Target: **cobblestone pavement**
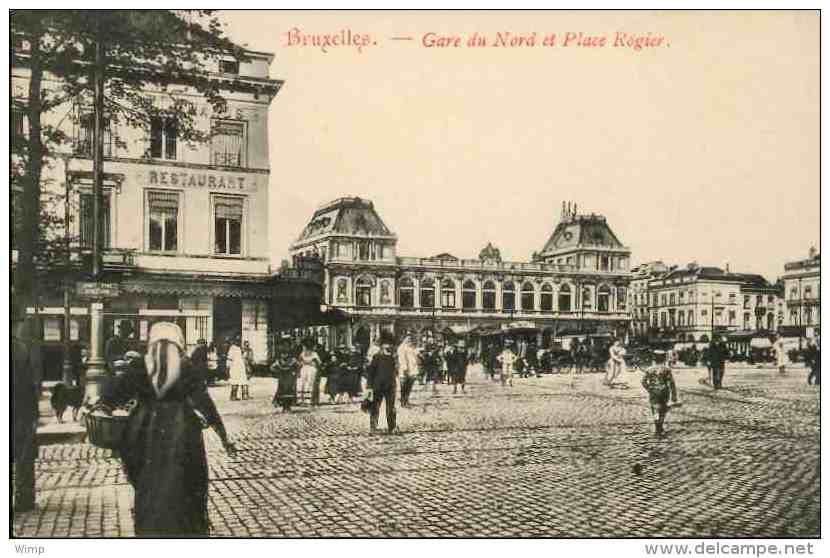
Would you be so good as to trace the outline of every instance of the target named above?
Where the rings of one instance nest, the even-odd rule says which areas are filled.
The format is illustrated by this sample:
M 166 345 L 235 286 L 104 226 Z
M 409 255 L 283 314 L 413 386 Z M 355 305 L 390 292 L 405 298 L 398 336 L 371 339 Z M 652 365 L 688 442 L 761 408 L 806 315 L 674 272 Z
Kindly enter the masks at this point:
M 806 372 L 798 367 L 781 378 L 774 369 L 729 367 L 721 392 L 699 384 L 703 370 L 681 368 L 675 372 L 684 405 L 671 411 L 667 423 L 669 436 L 657 440 L 651 432 L 645 397 L 636 373 L 627 374 L 628 388 L 606 389 L 597 374 L 516 379 L 513 389 L 499 386 L 472 369 L 467 394 L 453 395 L 446 385 L 436 397 L 416 386 L 411 409 L 398 409 L 401 436 L 367 436 L 368 419 L 356 403 L 297 409 L 289 415 L 274 413 L 269 401 L 275 383 L 269 379 L 255 379 L 250 402 L 228 402 L 227 388 L 215 388 L 213 393 L 240 452 L 227 458 L 213 432 L 206 432 L 210 470 L 210 517 L 215 536 L 400 536 L 707 537 L 756 537 L 819 536 L 819 389 L 806 385 Z M 38 510 L 14 516 L 13 529 L 16 536 L 133 536 L 130 514 L 132 491 L 111 453 L 83 444 L 43 446 L 38 463 Z

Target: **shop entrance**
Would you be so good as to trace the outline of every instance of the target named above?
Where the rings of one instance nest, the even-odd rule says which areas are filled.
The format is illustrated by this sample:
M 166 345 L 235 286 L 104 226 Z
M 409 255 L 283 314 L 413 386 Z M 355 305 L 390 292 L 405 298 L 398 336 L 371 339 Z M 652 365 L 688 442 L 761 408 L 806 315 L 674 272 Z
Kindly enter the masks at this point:
M 226 344 L 226 342 L 236 335 L 241 335 L 242 323 L 242 308 L 241 299 L 237 298 L 223 298 L 215 297 L 213 303 L 213 341 L 221 346 Z

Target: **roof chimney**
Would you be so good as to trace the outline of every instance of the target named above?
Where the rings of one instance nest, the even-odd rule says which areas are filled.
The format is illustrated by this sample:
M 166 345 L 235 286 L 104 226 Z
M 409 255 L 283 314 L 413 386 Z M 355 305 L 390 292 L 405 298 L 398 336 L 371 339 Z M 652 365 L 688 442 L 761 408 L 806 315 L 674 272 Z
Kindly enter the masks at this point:
M 730 272 L 729 263 L 727 262 L 725 266 L 725 270 L 727 274 L 728 273 Z

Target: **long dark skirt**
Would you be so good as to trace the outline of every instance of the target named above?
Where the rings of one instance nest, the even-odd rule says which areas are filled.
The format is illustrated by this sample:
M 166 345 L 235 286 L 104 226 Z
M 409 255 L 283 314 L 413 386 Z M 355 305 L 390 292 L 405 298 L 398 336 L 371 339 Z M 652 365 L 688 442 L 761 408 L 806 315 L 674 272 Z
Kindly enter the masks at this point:
M 135 491 L 135 536 L 167 537 L 208 536 L 207 498 L 208 494 L 208 470 L 201 424 L 190 405 L 182 400 L 143 400 L 133 412 L 121 453 L 127 476 Z
M 278 387 L 273 400 L 274 404 L 280 406 L 286 410 L 296 403 L 296 384 L 297 380 L 296 375 L 293 371 L 280 372 L 278 376 Z
M 342 391 L 341 386 L 344 375 L 338 367 L 332 367 L 328 372 L 325 393 L 333 400 Z

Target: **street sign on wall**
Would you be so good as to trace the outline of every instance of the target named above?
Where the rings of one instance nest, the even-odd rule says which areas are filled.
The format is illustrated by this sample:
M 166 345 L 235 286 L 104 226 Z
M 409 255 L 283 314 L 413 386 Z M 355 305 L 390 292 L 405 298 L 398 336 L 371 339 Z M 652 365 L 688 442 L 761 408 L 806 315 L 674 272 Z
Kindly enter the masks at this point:
M 76 282 L 76 295 L 81 298 L 94 299 L 115 298 L 121 295 L 119 284 L 115 283 L 85 282 Z

